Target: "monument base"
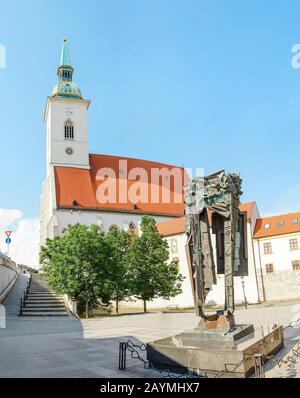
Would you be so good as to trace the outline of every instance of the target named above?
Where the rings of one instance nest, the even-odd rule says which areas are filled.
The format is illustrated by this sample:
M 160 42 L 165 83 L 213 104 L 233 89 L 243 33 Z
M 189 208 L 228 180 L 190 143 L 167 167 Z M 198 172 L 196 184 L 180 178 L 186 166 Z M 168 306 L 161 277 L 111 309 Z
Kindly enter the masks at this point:
M 196 330 L 186 331 L 178 335 L 158 340 L 147 344 L 147 359 L 156 367 L 162 369 L 168 369 L 177 372 L 185 372 L 190 371 L 201 376 L 208 377 L 214 377 L 221 372 L 226 371 L 222 377 L 234 377 L 245 378 L 251 376 L 254 371 L 254 354 L 262 354 L 269 355 L 277 353 L 284 345 L 283 331 L 282 326 L 274 328 L 271 332 L 267 331 L 259 330 L 254 331 L 253 325 L 236 325 L 234 329 L 226 332 L 220 332 L 216 330 Z

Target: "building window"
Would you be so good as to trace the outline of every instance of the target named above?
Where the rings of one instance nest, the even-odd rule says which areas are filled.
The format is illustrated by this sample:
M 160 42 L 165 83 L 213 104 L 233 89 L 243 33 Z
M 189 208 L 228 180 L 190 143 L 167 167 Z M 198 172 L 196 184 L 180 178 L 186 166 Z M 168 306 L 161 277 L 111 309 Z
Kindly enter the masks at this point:
M 270 227 L 270 223 L 265 223 L 264 225 L 264 229 L 269 229 Z
M 267 264 L 265 265 L 266 269 L 266 273 L 273 273 L 274 271 L 274 269 L 273 264 Z
M 130 222 L 128 226 L 129 231 L 130 230 L 134 230 L 136 227 L 135 223 L 134 222 Z
M 268 243 L 264 243 L 263 246 L 264 250 L 264 254 L 271 254 L 272 252 L 272 247 L 270 242 L 266 242 Z
M 298 240 L 296 239 L 291 239 L 289 240 L 290 250 L 298 250 Z
M 74 128 L 73 123 L 69 120 L 68 119 L 65 123 L 64 128 L 64 136 L 65 140 L 74 140 Z
M 298 218 L 294 218 L 291 220 L 291 224 L 295 224 L 293 225 L 298 224 Z
M 277 227 L 283 227 L 284 226 L 284 222 L 285 221 L 281 220 L 277 222 Z
M 114 230 L 118 231 L 119 229 L 120 228 L 116 225 L 114 224 L 109 227 L 109 231 L 113 231 Z
M 293 271 L 300 271 L 300 260 L 294 260 L 293 262 L 292 260 L 292 265 Z

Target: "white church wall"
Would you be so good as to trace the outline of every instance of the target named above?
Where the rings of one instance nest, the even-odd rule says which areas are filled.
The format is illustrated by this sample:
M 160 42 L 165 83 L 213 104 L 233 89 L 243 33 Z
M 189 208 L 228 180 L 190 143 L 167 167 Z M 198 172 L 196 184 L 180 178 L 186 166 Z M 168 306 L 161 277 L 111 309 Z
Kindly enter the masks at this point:
M 183 275 L 184 279 L 182 286 L 182 293 L 168 300 L 161 299 L 159 298 L 147 303 L 148 308 L 166 308 L 170 306 L 185 308 L 189 308 L 194 306 L 193 294 L 191 288 L 189 272 L 186 259 L 185 250 L 186 238 L 185 234 L 178 234 L 166 238 L 169 246 L 169 251 L 170 255 L 169 260 L 170 262 L 176 258 L 179 262 L 179 272 Z M 142 307 L 142 302 L 138 301 L 133 302 L 125 303 L 124 302 L 124 306 L 130 307 L 134 307 L 138 306 Z M 178 249 L 174 250 L 176 245 Z
M 58 227 L 55 227 L 55 236 L 59 236 L 64 228 L 70 224 L 73 225 L 79 223 L 79 224 L 88 225 L 97 224 L 106 232 L 112 225 L 116 225 L 119 229 L 128 230 L 130 222 L 134 222 L 135 227 L 138 227 L 143 215 L 130 214 L 124 213 L 109 213 L 97 211 L 86 211 L 82 210 L 78 211 L 70 210 L 60 210 L 56 211 L 57 223 Z M 166 221 L 170 219 L 170 217 L 162 216 L 156 216 L 154 217 L 157 222 L 161 222 Z
M 43 184 L 43 190 L 42 194 L 40 198 L 40 243 L 44 245 L 46 238 L 53 238 L 53 229 L 51 223 L 52 216 L 53 214 L 53 210 L 56 206 L 55 200 L 54 183 L 54 172 L 53 168 L 49 168 L 47 176 Z
M 170 261 L 175 258 L 178 258 L 179 262 L 179 271 L 185 278 L 182 287 L 182 293 L 179 295 L 169 300 L 156 299 L 148 303 L 148 308 L 165 308 L 169 306 L 177 306 L 183 308 L 188 308 L 194 306 L 191 284 L 188 267 L 185 249 L 186 241 L 186 237 L 185 233 L 167 237 L 166 238 L 169 244 L 170 256 Z M 254 258 L 251 243 L 251 224 L 248 222 L 248 276 L 242 277 L 234 277 L 234 288 L 235 300 L 238 304 L 244 302 L 243 282 L 244 284 L 246 298 L 248 303 L 256 303 L 259 301 L 258 294 Z M 217 274 L 217 284 L 213 286 L 213 287 L 207 298 L 207 303 L 211 305 L 224 305 L 224 275 L 220 274 Z M 142 303 L 138 301 L 121 304 L 124 306 L 129 307 L 142 307 Z M 172 241 L 176 239 L 177 247 L 177 252 L 172 254 Z M 212 234 L 213 247 L 215 247 L 214 242 L 216 235 Z M 214 252 L 214 257 L 217 255 Z

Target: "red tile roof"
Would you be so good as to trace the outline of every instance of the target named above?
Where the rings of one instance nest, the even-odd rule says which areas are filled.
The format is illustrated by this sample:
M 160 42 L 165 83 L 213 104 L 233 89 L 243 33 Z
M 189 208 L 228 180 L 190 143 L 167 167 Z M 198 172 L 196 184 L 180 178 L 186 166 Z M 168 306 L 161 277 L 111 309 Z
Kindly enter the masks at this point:
M 256 205 L 256 202 L 254 201 L 250 202 L 249 202 L 241 204 L 240 205 L 239 207 L 240 211 L 245 212 L 246 210 L 247 214 L 247 221 L 250 222 L 252 221 L 253 216 L 253 212 Z
M 163 222 L 157 223 L 157 228 L 159 233 L 165 236 L 169 236 L 179 234 L 181 234 L 185 232 L 185 217 L 181 217 L 175 219 Z
M 300 232 L 300 211 L 295 213 L 290 213 L 276 216 L 261 218 L 257 220 L 254 232 L 254 239 L 281 235 L 284 234 L 295 233 Z M 291 220 L 296 220 L 297 218 L 297 223 L 293 224 Z M 283 222 L 283 226 L 277 224 Z M 265 228 L 266 225 L 269 228 Z
M 160 178 L 158 186 L 159 198 L 158 203 L 151 203 L 151 194 L 158 185 L 151 184 L 150 178 L 151 174 L 151 170 L 164 168 L 170 171 L 176 167 L 174 166 L 138 159 L 106 155 L 96 155 L 92 154 L 90 157 L 90 170 L 57 166 L 55 170 L 56 199 L 58 208 L 74 208 L 73 201 L 77 201 L 77 208 L 93 210 L 111 211 L 153 214 L 165 215 L 177 217 L 183 216 L 184 212 L 184 199 L 183 194 L 184 176 L 188 182 L 188 177 L 183 168 L 178 168 L 181 174 L 182 182 L 178 190 L 181 197 L 180 203 L 176 203 L 174 195 L 175 188 L 174 178 L 170 178 L 170 203 L 163 203 L 162 195 L 163 191 L 162 177 Z M 99 198 L 99 190 L 105 181 L 97 179 L 98 169 L 109 168 L 115 173 L 116 191 L 116 201 L 113 203 L 100 203 L 97 199 L 97 192 Z M 148 192 L 146 203 L 132 203 L 128 197 L 128 193 L 138 179 L 133 177 L 133 181 L 128 179 L 128 173 L 132 170 L 138 168 L 143 169 L 146 173 L 146 177 L 142 184 Z M 127 183 L 127 188 L 124 203 L 121 203 L 121 191 L 118 186 L 123 183 Z M 125 171 L 120 161 L 127 161 L 127 174 Z

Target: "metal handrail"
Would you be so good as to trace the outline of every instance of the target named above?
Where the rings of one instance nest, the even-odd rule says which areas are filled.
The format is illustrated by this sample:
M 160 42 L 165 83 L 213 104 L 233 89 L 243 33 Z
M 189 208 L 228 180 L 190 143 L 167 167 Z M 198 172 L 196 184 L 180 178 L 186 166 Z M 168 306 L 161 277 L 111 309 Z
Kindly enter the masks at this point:
M 23 308 L 26 307 L 26 301 L 28 296 L 29 290 L 31 283 L 32 279 L 32 275 L 30 273 L 30 277 L 28 281 L 27 280 L 27 284 L 22 296 L 22 298 L 20 300 L 20 308 L 19 315 L 21 316 L 23 313 Z

